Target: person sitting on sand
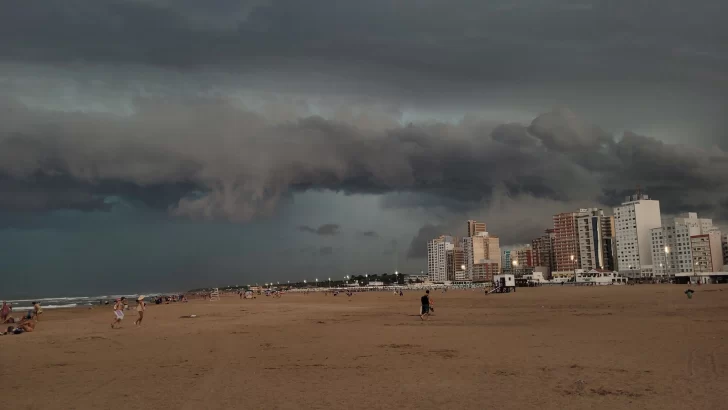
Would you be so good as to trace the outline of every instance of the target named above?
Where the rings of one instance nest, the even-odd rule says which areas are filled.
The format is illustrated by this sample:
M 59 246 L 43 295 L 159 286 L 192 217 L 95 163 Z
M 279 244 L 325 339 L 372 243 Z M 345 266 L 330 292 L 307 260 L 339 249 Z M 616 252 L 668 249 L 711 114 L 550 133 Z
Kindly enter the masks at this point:
M 116 323 L 120 325 L 124 317 L 123 308 L 123 303 L 120 299 L 116 299 L 115 303 L 113 307 L 115 318 L 114 316 L 114 320 L 111 324 L 111 328 L 115 328 Z
M 33 332 L 36 324 L 36 322 L 31 320 L 29 321 L 22 322 L 15 326 L 8 326 L 6 334 L 20 334 L 26 332 Z

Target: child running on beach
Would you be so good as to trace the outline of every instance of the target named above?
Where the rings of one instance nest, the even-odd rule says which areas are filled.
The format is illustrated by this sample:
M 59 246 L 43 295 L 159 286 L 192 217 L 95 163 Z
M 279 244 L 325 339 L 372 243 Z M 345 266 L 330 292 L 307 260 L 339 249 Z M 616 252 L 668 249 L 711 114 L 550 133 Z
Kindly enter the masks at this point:
M 136 310 L 138 314 L 138 319 L 134 322 L 136 326 L 137 325 L 141 325 L 143 319 L 145 308 L 144 296 L 139 296 L 137 299 L 137 303 Z
M 112 328 L 115 328 L 115 325 L 119 324 L 120 325 L 124 317 L 123 308 L 123 303 L 121 299 L 116 299 L 115 303 L 113 307 L 114 312 L 115 316 L 114 320 L 111 325 Z

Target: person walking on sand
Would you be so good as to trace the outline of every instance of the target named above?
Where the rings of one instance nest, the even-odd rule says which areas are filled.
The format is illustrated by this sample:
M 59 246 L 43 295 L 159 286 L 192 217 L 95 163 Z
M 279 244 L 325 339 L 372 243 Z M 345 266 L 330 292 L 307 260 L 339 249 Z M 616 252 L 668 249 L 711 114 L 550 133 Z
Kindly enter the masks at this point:
M 3 301 L 2 307 L 0 310 L 0 322 L 5 322 L 11 311 L 10 306 L 7 302 Z
M 34 315 L 36 320 L 38 321 L 40 320 L 40 316 L 43 312 L 43 311 L 41 307 L 40 302 L 33 302 L 34 310 Z
M 422 320 L 425 320 L 425 316 L 429 316 L 430 307 L 430 303 L 429 290 L 426 290 L 426 294 L 421 297 L 421 314 L 420 316 Z
M 136 310 L 138 314 L 138 319 L 134 322 L 136 326 L 137 325 L 141 325 L 143 319 L 145 308 L 144 296 L 139 296 L 137 299 L 137 303 Z
M 124 317 L 123 308 L 123 303 L 120 299 L 116 299 L 115 303 L 113 307 L 114 312 L 115 316 L 114 320 L 111 325 L 112 328 L 115 328 L 115 325 L 119 324 L 120 325 Z

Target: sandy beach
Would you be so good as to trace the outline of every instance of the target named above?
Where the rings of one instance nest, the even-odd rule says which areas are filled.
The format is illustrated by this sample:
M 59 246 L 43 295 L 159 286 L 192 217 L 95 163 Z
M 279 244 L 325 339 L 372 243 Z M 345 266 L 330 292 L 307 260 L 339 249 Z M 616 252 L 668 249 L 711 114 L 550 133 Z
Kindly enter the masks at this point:
M 129 311 L 121 329 L 110 329 L 111 307 L 47 310 L 34 333 L 0 337 L 3 408 L 16 409 L 158 408 L 193 409 L 216 408 L 315 409 L 334 408 L 361 409 L 397 408 L 410 409 L 520 409 L 531 408 L 552 409 L 725 409 L 728 402 L 728 286 L 715 285 L 698 287 L 693 300 L 686 299 L 683 286 L 665 285 L 622 287 L 587 287 L 520 288 L 516 294 L 490 295 L 469 291 L 433 292 L 437 314 L 425 323 L 417 316 L 420 292 L 408 291 L 402 298 L 385 292 L 335 296 L 288 294 L 279 299 L 261 296 L 249 301 L 227 296 L 217 302 L 195 301 L 185 304 L 149 305 L 142 327 L 134 327 L 136 312 Z M 180 318 L 194 313 L 198 318 Z

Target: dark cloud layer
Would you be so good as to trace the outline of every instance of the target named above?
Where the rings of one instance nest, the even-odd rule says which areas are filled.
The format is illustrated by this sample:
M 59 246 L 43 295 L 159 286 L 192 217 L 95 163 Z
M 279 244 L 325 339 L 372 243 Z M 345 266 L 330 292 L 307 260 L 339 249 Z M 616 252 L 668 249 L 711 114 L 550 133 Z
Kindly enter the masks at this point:
M 329 236 L 338 235 L 340 232 L 340 226 L 337 224 L 324 224 L 317 228 L 313 228 L 305 225 L 297 227 L 300 232 L 306 232 L 311 233 L 322 236 Z
M 414 259 L 427 258 L 427 242 L 441 235 L 447 234 L 446 227 L 442 225 L 426 224 L 421 228 L 411 242 L 408 249 L 407 258 Z
M 379 238 L 379 234 L 377 232 L 373 231 L 363 231 L 358 233 L 358 236 L 365 238 Z
M 229 70 L 262 72 L 289 66 L 288 70 L 325 70 L 352 71 L 381 79 L 400 71 L 399 80 L 417 81 L 415 77 L 448 79 L 449 83 L 507 81 L 526 78 L 530 81 L 595 81 L 618 78 L 655 83 L 685 78 L 706 84 L 726 72 L 726 33 L 721 0 L 700 1 L 672 0 L 657 3 L 649 0 L 596 0 L 539 2 L 519 0 L 479 2 L 460 0 L 445 3 L 419 0 L 401 4 L 386 0 L 360 2 L 276 0 L 239 2 L 228 0 L 207 1 L 203 3 L 144 0 L 50 0 L 39 4 L 17 0 L 5 1 L 0 16 L 0 59 L 49 63 L 78 62 L 147 65 L 185 69 L 214 66 Z
M 618 139 L 589 124 L 567 109 L 559 108 L 535 118 L 529 125 L 510 124 L 496 127 L 469 117 L 457 124 L 410 125 L 386 130 L 368 129 L 317 117 L 306 117 L 294 122 L 276 123 L 218 100 L 196 100 L 177 103 L 141 100 L 134 115 L 125 117 L 91 114 L 47 112 L 29 109 L 11 100 L 0 104 L 0 118 L 5 126 L 0 133 L 0 166 L 3 210 L 75 208 L 80 209 L 105 209 L 104 196 L 118 196 L 168 207 L 172 215 L 192 218 L 243 221 L 273 213 L 281 200 L 294 191 L 323 189 L 353 193 L 405 193 L 384 201 L 389 207 L 427 207 L 451 203 L 465 210 L 486 204 L 496 188 L 503 188 L 510 196 L 528 196 L 563 201 L 586 199 L 612 205 L 615 195 L 640 185 L 662 198 L 669 210 L 687 210 L 699 206 L 717 213 L 726 194 L 727 153 L 669 144 L 628 132 Z M 304 230 L 327 236 L 339 232 L 334 224 Z

